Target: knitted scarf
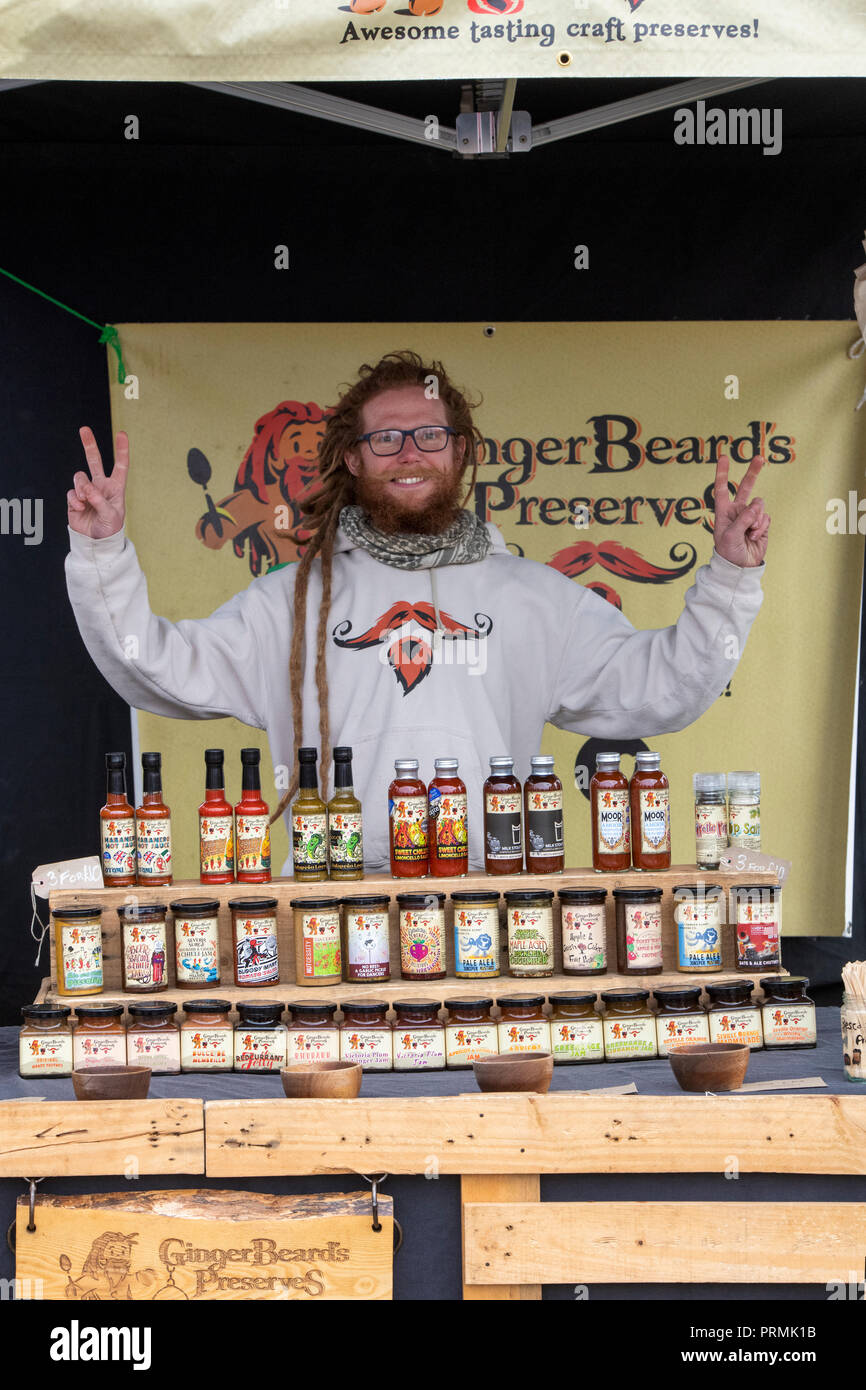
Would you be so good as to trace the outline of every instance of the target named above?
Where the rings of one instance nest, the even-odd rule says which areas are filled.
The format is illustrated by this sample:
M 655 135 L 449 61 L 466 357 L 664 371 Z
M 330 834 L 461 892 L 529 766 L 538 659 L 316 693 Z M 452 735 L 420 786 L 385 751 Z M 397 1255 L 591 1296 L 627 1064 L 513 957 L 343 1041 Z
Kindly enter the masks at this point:
M 493 545 L 485 524 L 474 514 L 462 509 L 453 523 L 439 535 L 387 534 L 376 529 L 360 506 L 350 504 L 340 511 L 339 525 L 354 543 L 367 551 L 379 562 L 407 570 L 434 568 L 447 565 L 472 563 L 484 559 Z

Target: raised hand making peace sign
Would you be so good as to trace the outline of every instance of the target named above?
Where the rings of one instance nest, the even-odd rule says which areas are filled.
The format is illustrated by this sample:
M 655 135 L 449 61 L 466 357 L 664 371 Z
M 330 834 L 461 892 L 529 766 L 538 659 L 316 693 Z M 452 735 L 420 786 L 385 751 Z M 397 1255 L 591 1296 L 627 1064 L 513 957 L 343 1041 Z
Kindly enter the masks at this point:
M 715 514 L 714 537 L 716 550 L 723 558 L 740 567 L 754 567 L 763 564 L 767 549 L 770 517 L 764 510 L 762 497 L 750 501 L 749 496 L 765 460 L 759 456 L 754 458 L 738 487 L 735 496 L 731 497 L 728 484 L 729 458 L 723 454 L 719 455 L 714 484 Z
M 122 431 L 117 433 L 115 461 L 111 476 L 106 476 L 93 432 L 89 427 L 81 427 L 80 434 L 90 475 L 83 471 L 76 472 L 73 479 L 73 488 L 67 492 L 68 512 L 68 523 L 71 529 L 93 539 L 102 539 L 121 531 L 125 516 L 125 492 L 129 463 L 129 443 L 127 434 Z

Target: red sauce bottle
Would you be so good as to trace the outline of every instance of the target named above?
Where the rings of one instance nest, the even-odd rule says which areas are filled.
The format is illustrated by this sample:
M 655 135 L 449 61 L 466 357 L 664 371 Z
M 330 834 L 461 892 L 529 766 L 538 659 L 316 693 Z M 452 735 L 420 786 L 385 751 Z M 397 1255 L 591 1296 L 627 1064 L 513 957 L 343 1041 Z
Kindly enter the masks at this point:
M 158 886 L 172 884 L 172 861 L 170 809 L 163 801 L 161 779 L 161 753 L 145 751 L 142 755 L 143 779 L 143 796 L 141 805 L 136 809 L 136 884 Z
M 465 784 L 457 774 L 459 763 L 455 758 L 434 759 L 435 774 L 428 788 L 429 865 L 431 874 L 439 876 L 465 876 L 468 870 L 468 825 L 467 796 Z
M 524 784 L 524 804 L 526 835 L 526 864 L 529 873 L 559 873 L 564 869 L 563 808 L 562 784 L 554 771 L 554 757 L 546 755 L 531 758 L 531 774 Z
M 205 799 L 198 809 L 200 830 L 200 882 L 210 884 L 234 882 L 233 810 L 225 795 L 224 784 L 224 750 L 208 748 L 205 752 L 206 778 Z
M 520 781 L 513 773 L 513 759 L 505 756 L 490 758 L 490 774 L 483 786 L 485 869 L 488 874 L 495 875 L 521 873 L 523 868 L 522 819 L 522 790 Z
M 418 759 L 397 759 L 395 763 L 395 777 L 389 787 L 389 830 L 391 873 L 394 877 L 415 878 L 425 876 L 429 873 L 428 856 L 428 816 L 427 787 L 418 777 Z
M 270 825 L 268 804 L 262 799 L 260 787 L 260 750 L 256 748 L 241 749 L 242 771 L 242 791 L 240 800 L 235 807 L 236 823 L 236 849 L 237 881 L 247 883 L 269 882 L 271 878 L 270 857 Z
M 134 811 L 126 795 L 126 755 L 122 752 L 106 753 L 107 784 L 106 803 L 100 810 L 100 847 L 104 887 L 135 885 L 135 834 Z
M 631 867 L 629 795 L 629 783 L 620 769 L 620 754 L 616 752 L 600 752 L 596 758 L 596 770 L 590 782 L 593 868 L 597 871 L 622 871 Z
M 660 769 L 661 754 L 642 750 L 636 754 L 636 767 L 629 786 L 631 825 L 633 829 L 632 864 L 636 870 L 655 871 L 669 868 L 671 863 L 671 847 L 669 789 L 668 779 Z

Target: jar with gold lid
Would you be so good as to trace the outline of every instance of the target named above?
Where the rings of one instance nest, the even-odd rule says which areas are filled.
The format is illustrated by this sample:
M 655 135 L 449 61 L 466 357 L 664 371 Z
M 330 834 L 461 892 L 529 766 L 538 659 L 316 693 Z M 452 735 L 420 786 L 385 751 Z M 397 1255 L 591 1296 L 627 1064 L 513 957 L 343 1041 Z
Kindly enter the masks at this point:
M 553 892 L 549 890 L 516 890 L 505 892 L 508 944 L 509 974 L 515 978 L 538 978 L 551 976 L 554 971 L 554 935 L 552 909 Z

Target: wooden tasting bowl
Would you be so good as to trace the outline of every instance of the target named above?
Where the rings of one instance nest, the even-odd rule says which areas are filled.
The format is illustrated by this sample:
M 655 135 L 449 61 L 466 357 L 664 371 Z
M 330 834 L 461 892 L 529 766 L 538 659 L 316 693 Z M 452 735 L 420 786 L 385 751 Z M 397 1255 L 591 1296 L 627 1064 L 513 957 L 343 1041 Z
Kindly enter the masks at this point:
M 546 1093 L 550 1086 L 553 1074 L 553 1056 L 549 1053 L 514 1053 L 484 1058 L 473 1062 L 473 1069 L 479 1089 L 486 1092 L 529 1092 Z
M 717 1091 L 732 1091 L 740 1088 L 745 1077 L 751 1052 L 748 1044 L 727 1043 L 686 1042 L 671 1045 L 668 1050 L 669 1060 L 676 1079 L 681 1089 L 692 1092 Z
M 72 1071 L 72 1079 L 76 1100 L 102 1100 L 143 1099 L 148 1096 L 152 1068 L 139 1066 L 104 1065 Z
M 345 1061 L 296 1062 L 280 1070 L 280 1075 L 285 1095 L 289 1098 L 355 1098 L 360 1092 L 363 1072 L 360 1064 Z

